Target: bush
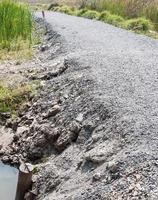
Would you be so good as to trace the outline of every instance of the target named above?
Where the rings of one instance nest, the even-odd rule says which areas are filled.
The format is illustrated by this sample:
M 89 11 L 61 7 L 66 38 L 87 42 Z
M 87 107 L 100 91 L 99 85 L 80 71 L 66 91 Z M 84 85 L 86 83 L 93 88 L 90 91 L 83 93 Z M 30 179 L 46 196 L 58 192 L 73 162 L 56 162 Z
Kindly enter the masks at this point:
M 114 15 L 107 11 L 105 11 L 101 13 L 99 19 L 100 20 L 101 20 L 108 23 L 113 25 L 116 26 L 121 26 L 121 25 L 124 21 L 123 17 L 116 15 Z
M 115 26 L 121 26 L 121 25 L 124 21 L 123 17 L 116 15 L 112 15 L 112 14 L 108 16 L 107 19 L 107 23 L 109 23 Z
M 86 12 L 88 11 L 86 8 L 84 9 L 77 10 L 76 14 L 77 16 L 81 16 Z
M 23 40 L 28 40 L 31 44 L 32 40 L 32 34 L 33 24 L 32 15 L 27 6 L 26 5 L 14 2 L 11 0 L 4 0 L 0 2 L 0 44 L 1 48 L 6 48 L 10 49 L 13 43 L 16 44 L 19 39 L 19 38 Z
M 74 15 L 75 9 L 71 7 L 67 6 L 62 6 L 60 7 L 56 7 L 56 10 L 54 11 L 56 11 L 67 14 L 72 15 Z
M 126 21 L 125 24 L 125 28 L 130 29 L 128 30 L 138 31 L 142 31 L 146 32 L 152 29 L 153 27 L 152 23 L 151 21 L 144 18 L 137 18 L 135 19 L 131 19 Z
M 109 16 L 110 15 L 111 15 L 109 11 L 105 11 L 101 12 L 101 13 L 99 17 L 99 20 L 105 21 Z
M 95 19 L 99 18 L 100 15 L 99 12 L 91 10 L 89 10 L 82 14 L 83 17 L 90 19 Z

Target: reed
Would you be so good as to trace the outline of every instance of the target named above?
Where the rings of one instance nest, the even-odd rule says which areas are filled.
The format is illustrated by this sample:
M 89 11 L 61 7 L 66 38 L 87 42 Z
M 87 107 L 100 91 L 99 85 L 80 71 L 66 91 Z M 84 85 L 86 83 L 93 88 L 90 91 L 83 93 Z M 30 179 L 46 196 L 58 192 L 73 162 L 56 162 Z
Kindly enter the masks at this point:
M 0 48 L 7 48 L 9 51 L 12 47 L 15 48 L 19 48 L 19 40 L 27 41 L 30 45 L 32 42 L 32 36 L 33 24 L 33 20 L 32 15 L 27 5 L 15 2 L 16 1 L 10 0 L 2 0 L 0 3 Z

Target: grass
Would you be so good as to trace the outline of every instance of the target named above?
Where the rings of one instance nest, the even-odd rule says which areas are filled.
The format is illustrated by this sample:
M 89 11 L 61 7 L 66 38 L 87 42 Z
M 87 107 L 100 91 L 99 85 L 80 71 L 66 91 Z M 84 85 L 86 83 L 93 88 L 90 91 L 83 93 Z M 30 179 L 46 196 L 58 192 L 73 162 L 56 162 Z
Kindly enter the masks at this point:
M 37 87 L 37 85 L 35 84 L 30 84 L 24 83 L 26 84 L 20 84 L 13 88 L 8 87 L 3 85 L 2 83 L 0 86 L 0 113 L 10 112 L 11 114 L 15 113 L 20 108 L 27 102 L 29 101 L 30 97 L 34 94 Z
M 92 10 L 88 10 L 82 14 L 80 15 L 83 17 L 90 19 L 95 19 L 99 18 L 100 14 L 99 12 Z
M 9 60 L 13 60 L 20 61 L 21 63 L 25 60 L 30 60 L 32 57 L 34 53 L 34 50 L 28 46 L 28 43 L 24 41 L 19 41 L 20 45 L 20 47 L 18 49 L 14 50 L 7 51 L 9 50 L 5 48 L 4 49 L 0 49 L 0 63 L 2 63 L 4 61 Z
M 154 25 L 155 29 L 158 30 L 158 1 L 156 0 L 149 0 L 151 1 L 143 0 L 80 0 L 80 6 L 93 10 L 96 10 L 100 12 L 105 11 L 105 10 L 110 12 L 112 14 L 118 15 L 126 19 L 136 18 L 143 17 L 147 19 L 151 20 Z
M 123 26 L 124 21 L 125 22 L 124 18 L 118 15 L 112 14 L 108 11 L 105 11 L 101 12 L 101 13 L 99 17 L 99 20 L 106 22 L 115 26 Z
M 148 32 L 148 31 L 153 29 L 153 26 L 150 20 L 146 19 L 142 17 L 140 18 L 133 19 L 127 20 L 124 24 L 126 29 L 131 30 L 137 31 L 141 31 Z
M 56 8 L 58 12 L 60 12 L 71 15 L 74 15 L 75 9 L 73 7 L 65 6 L 60 6 L 62 7 L 58 7 Z
M 32 15 L 29 9 L 26 5 L 12 1 L 13 0 L 4 0 L 0 2 L 0 48 L 3 49 L 5 48 L 9 50 L 12 49 L 20 49 L 19 42 L 21 40 L 27 41 L 31 46 L 32 40 L 32 36 L 33 24 Z
M 78 16 L 82 16 L 84 13 L 88 11 L 88 9 L 84 8 L 86 9 L 80 9 L 76 11 L 76 15 Z

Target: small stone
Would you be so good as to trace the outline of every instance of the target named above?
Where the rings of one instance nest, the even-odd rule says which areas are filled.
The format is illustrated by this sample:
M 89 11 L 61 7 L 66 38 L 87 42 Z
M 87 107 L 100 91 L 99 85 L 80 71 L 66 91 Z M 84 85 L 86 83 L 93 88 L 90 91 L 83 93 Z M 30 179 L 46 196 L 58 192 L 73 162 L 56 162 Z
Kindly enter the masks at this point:
M 99 173 L 97 173 L 93 175 L 93 182 L 97 181 L 101 179 L 101 174 Z
M 57 128 L 55 128 L 50 130 L 46 132 L 45 131 L 45 136 L 49 143 L 52 144 L 57 140 L 60 135 L 61 134 L 59 129 Z
M 29 128 L 24 126 L 20 126 L 22 127 L 18 127 L 16 133 L 17 137 L 18 136 L 24 135 L 24 133 L 28 132 Z
M 138 183 L 137 182 L 136 187 L 140 192 L 142 188 L 140 184 Z
M 93 122 L 89 121 L 87 122 L 85 122 L 84 126 L 83 126 L 86 132 L 88 132 L 89 134 L 93 134 L 92 133 L 95 128 L 95 126 Z
M 18 164 L 19 162 L 19 161 L 18 157 L 14 156 L 12 159 L 12 163 L 14 164 Z
M 55 116 L 55 115 L 61 111 L 61 107 L 58 105 L 54 105 L 52 109 L 51 107 L 50 111 L 49 109 L 48 112 L 43 115 L 43 118 L 47 118 Z
M 24 197 L 24 200 L 34 200 L 36 196 L 32 191 L 30 191 L 26 193 Z
M 64 94 L 63 97 L 66 99 L 68 99 L 68 94 Z
M 133 189 L 134 191 L 135 186 L 134 185 L 130 185 L 128 189 L 129 189 L 129 191 L 130 193 Z
M 81 123 L 83 120 L 83 114 L 81 113 L 79 114 L 78 115 L 76 119 L 76 121 Z
M 40 147 L 44 147 L 47 143 L 47 142 L 46 138 L 42 135 L 41 136 L 37 138 L 36 146 Z
M 74 121 L 70 124 L 70 128 L 69 129 L 71 132 L 78 133 L 80 132 L 81 128 L 80 124 Z
M 138 191 L 134 191 L 133 194 L 134 198 L 136 196 L 138 196 Z
M 2 148 L 0 151 L 0 156 L 4 155 L 5 152 Z
M 62 151 L 70 144 L 70 139 L 68 134 L 64 133 L 63 132 L 61 136 L 60 136 L 55 144 L 56 149 L 61 152 Z
M 2 159 L 3 162 L 5 163 L 9 161 L 9 156 L 3 156 Z
M 116 173 L 118 170 L 118 163 L 114 161 L 110 161 L 107 166 L 107 169 L 112 173 Z
M 47 50 L 48 50 L 49 46 L 48 48 L 48 45 L 42 45 L 40 48 L 41 51 L 43 52 Z

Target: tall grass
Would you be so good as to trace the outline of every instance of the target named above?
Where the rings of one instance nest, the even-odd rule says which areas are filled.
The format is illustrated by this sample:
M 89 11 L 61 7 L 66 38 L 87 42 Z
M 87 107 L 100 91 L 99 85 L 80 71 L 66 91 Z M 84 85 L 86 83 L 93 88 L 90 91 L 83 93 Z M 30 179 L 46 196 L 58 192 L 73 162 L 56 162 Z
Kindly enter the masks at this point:
M 23 4 L 15 2 L 16 1 L 10 0 L 2 0 L 0 3 L 0 47 L 9 49 L 13 47 L 17 47 L 18 41 L 21 40 L 28 41 L 30 45 L 32 41 L 32 34 L 33 24 L 32 15 L 27 6 Z
M 92 9 L 99 11 L 106 11 L 104 10 L 110 11 L 110 13 L 121 16 L 127 19 L 135 18 L 140 17 L 144 17 L 151 20 L 154 24 L 157 31 L 158 29 L 158 0 L 80 0 L 80 3 L 81 7 Z

